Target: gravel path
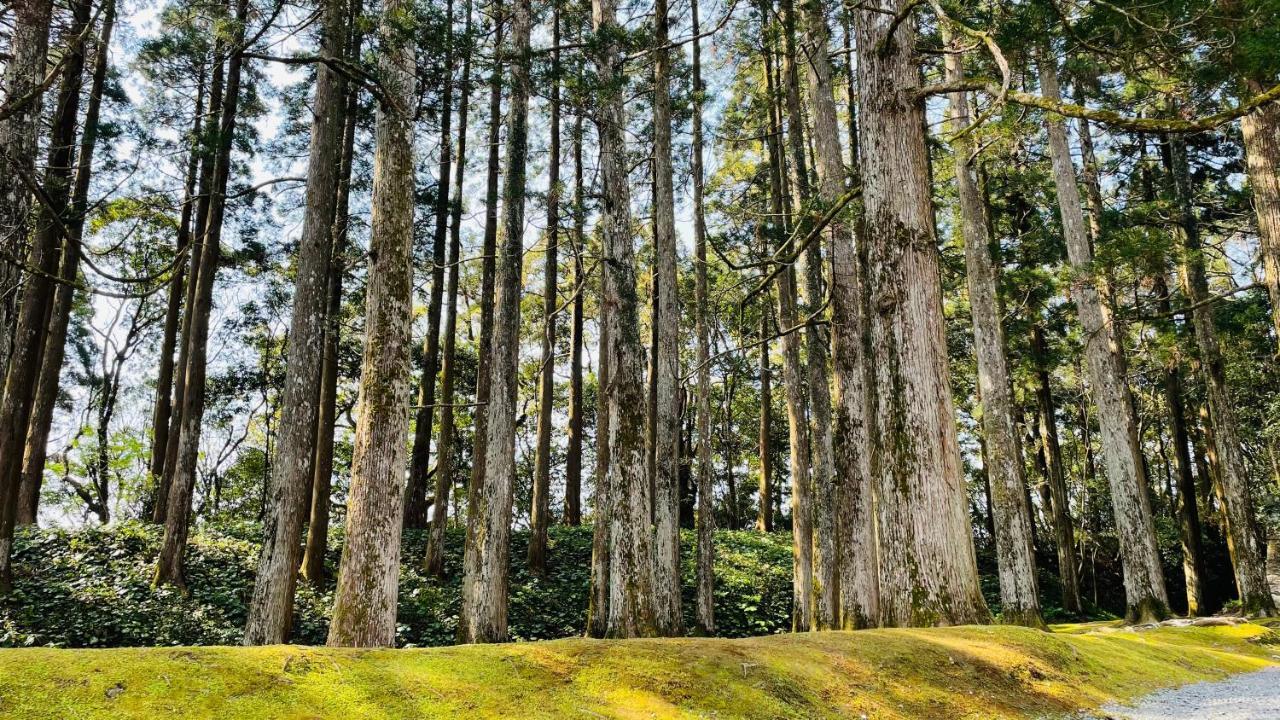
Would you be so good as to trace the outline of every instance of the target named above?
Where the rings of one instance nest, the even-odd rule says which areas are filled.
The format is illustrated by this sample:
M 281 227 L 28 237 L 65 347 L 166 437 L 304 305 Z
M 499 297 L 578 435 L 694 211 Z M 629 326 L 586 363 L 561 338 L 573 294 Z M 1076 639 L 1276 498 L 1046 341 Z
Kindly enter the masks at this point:
M 1257 672 L 1237 675 L 1222 681 L 1198 683 L 1151 694 L 1132 706 L 1108 705 L 1101 710 L 1109 717 L 1127 720 L 1274 720 L 1280 717 L 1280 667 L 1271 667 Z

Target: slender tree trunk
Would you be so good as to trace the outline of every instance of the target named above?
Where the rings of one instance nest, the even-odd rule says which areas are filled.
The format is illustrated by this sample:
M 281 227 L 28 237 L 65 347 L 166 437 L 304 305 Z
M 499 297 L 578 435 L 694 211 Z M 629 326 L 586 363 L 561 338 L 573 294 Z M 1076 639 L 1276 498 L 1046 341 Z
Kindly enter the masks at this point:
M 854 16 L 859 52 L 860 141 L 867 250 L 867 279 L 871 293 L 870 340 L 875 410 L 869 414 L 873 476 L 877 485 L 880 594 L 879 618 L 883 625 L 927 625 L 984 622 L 990 617 L 979 588 L 975 556 L 967 514 L 947 363 L 938 262 L 922 105 L 903 103 L 899 92 L 920 84 L 913 23 L 900 23 L 891 38 L 893 15 L 862 8 Z M 894 0 L 886 9 L 899 13 L 905 0 Z M 921 527 L 933 528 L 927 533 L 914 531 Z
M 582 521 L 581 501 L 582 485 L 583 415 L 583 377 L 582 358 L 584 338 L 584 297 L 587 279 L 584 274 L 583 249 L 585 238 L 585 198 L 582 155 L 583 128 L 582 113 L 578 112 L 575 117 L 573 133 L 574 191 L 572 212 L 574 224 L 572 238 L 574 293 L 571 303 L 570 374 L 565 500 L 563 523 L 577 527 Z
M 157 488 L 152 521 L 164 525 L 167 516 L 168 499 L 177 465 L 179 438 L 186 395 L 188 369 L 193 325 L 196 314 L 193 310 L 199 284 L 198 279 L 204 258 L 203 243 L 190 242 L 183 305 L 184 309 L 178 343 L 178 358 L 174 370 L 174 398 L 164 455 L 164 470 Z M 197 187 L 197 197 L 193 238 L 202 237 L 208 225 L 208 218 L 214 194 L 214 172 L 218 149 L 218 131 L 221 120 L 221 108 L 224 101 L 224 82 L 227 65 L 226 58 L 215 54 L 209 89 L 208 116 L 198 146 L 201 162 Z
M 413 107 L 416 98 L 414 46 L 396 29 L 399 16 L 409 10 L 404 0 L 388 0 L 383 7 L 379 35 L 379 76 L 389 99 L 379 106 L 376 120 L 369 265 L 366 295 L 366 331 L 348 507 L 346 533 L 327 644 L 331 646 L 388 647 L 395 643 L 397 595 L 404 505 L 406 446 L 410 392 L 410 358 L 413 281 L 412 254 L 414 210 Z
M 539 574 L 545 574 L 550 505 L 552 412 L 554 401 L 558 290 L 558 263 L 560 210 L 559 205 L 561 188 L 560 173 L 561 148 L 560 129 L 561 118 L 559 74 L 560 70 L 559 49 L 552 51 L 552 68 L 550 108 L 550 156 L 548 161 L 547 228 L 544 274 L 543 309 L 544 323 L 538 383 L 539 400 L 535 465 L 532 493 L 530 535 L 527 560 L 531 570 Z M 556 5 L 553 9 L 553 47 L 558 48 L 560 41 L 559 9 Z
M 300 574 L 307 581 L 318 586 L 325 580 L 325 557 L 327 553 L 334 454 L 334 442 L 339 366 L 338 354 L 341 331 L 341 310 L 349 227 L 349 205 L 355 134 L 361 88 L 349 82 L 346 87 L 342 149 L 334 215 L 333 246 L 330 258 L 325 319 L 324 356 L 316 434 L 314 473 L 311 488 L 310 512 Z M 364 9 L 360 0 L 354 0 L 348 5 L 349 39 L 346 50 L 346 58 L 359 57 L 363 34 L 355 22 Z
M 1215 445 L 1222 469 L 1220 481 L 1229 544 L 1232 548 L 1236 585 L 1244 611 L 1251 615 L 1273 616 L 1278 612 L 1267 582 L 1263 552 L 1253 521 L 1253 511 L 1248 483 L 1248 472 L 1241 447 L 1236 413 L 1227 385 L 1225 364 L 1212 314 L 1212 306 L 1208 305 L 1209 290 L 1202 244 L 1192 202 L 1189 170 L 1185 146 L 1181 140 L 1170 140 L 1170 165 L 1183 245 L 1179 270 L 1183 292 L 1191 304 L 1191 320 L 1199 352 L 1199 370 L 1204 382 L 1210 421 L 1213 425 Z
M 1120 545 L 1126 592 L 1126 617 L 1131 623 L 1158 620 L 1168 616 L 1168 602 L 1156 544 L 1143 464 L 1132 421 L 1131 400 L 1118 345 L 1097 279 L 1091 277 L 1093 255 L 1085 229 L 1081 202 L 1065 128 L 1061 118 L 1049 114 L 1046 120 L 1059 205 L 1070 262 L 1078 277 L 1072 292 L 1084 331 L 1088 378 L 1099 413 L 1103 447 Z M 1055 59 L 1042 56 L 1040 63 L 1041 88 L 1049 99 L 1060 100 Z
M 799 332 L 789 332 L 783 336 L 783 376 L 788 418 L 793 540 L 793 631 L 809 631 L 814 620 L 813 555 L 813 537 L 806 397 L 802 372 L 800 337 Z M 769 119 L 767 148 L 770 174 L 770 215 L 764 233 L 774 254 L 780 252 L 790 229 L 785 223 L 788 214 L 784 205 L 784 179 L 785 175 L 779 90 L 773 82 L 772 58 L 774 50 L 766 44 L 764 53 Z M 778 320 L 784 331 L 798 324 L 796 277 L 794 265 L 782 270 L 774 283 L 778 304 Z
M 518 0 L 512 18 L 512 62 L 508 71 L 510 93 L 503 192 L 502 242 L 497 267 L 489 405 L 487 427 L 485 474 L 474 515 L 468 516 L 468 524 L 478 526 L 470 535 L 464 558 L 463 602 L 468 620 L 464 640 L 471 643 L 504 642 L 507 638 L 507 594 L 509 579 L 509 538 L 512 513 L 519 338 L 522 283 L 524 211 L 528 137 L 527 115 L 530 91 L 530 50 L 531 11 L 530 0 Z
M 832 267 L 831 290 L 835 425 L 831 432 L 833 455 L 831 499 L 825 501 L 819 493 L 819 507 L 834 502 L 834 526 L 830 526 L 823 511 L 818 512 L 819 566 L 823 565 L 823 550 L 835 536 L 839 605 L 837 625 L 848 629 L 868 627 L 878 622 L 878 550 L 874 532 L 873 495 L 869 458 L 867 371 L 864 346 L 867 326 L 862 260 L 855 250 L 852 228 L 847 218 L 840 217 L 830 226 Z M 806 58 L 809 100 L 812 109 L 818 196 L 824 206 L 835 205 L 844 193 L 848 173 L 840 162 L 841 152 L 831 64 L 828 56 L 829 32 L 821 4 L 813 0 L 803 1 L 803 53 Z M 810 343 L 811 384 L 816 378 L 814 372 L 816 343 Z M 811 276 L 821 256 L 809 258 Z M 812 303 L 814 298 L 812 278 L 808 284 Z
M 1003 623 L 1044 627 L 1037 586 L 1030 507 L 1026 500 L 1026 484 L 1018 441 L 1000 301 L 997 296 L 997 269 L 989 242 L 989 226 L 973 167 L 974 147 L 965 133 L 971 121 L 965 91 L 949 94 L 951 127 L 960 223 L 965 248 L 966 276 L 972 318 L 981 407 L 981 418 L 986 451 L 984 465 L 991 484 L 997 558 Z M 945 56 L 947 82 L 958 83 L 964 80 L 963 56 L 958 52 Z M 943 30 L 944 41 L 959 52 L 960 48 L 947 29 Z
M 315 471 L 318 410 L 321 398 L 325 336 L 337 194 L 340 178 L 346 87 L 345 78 L 323 63 L 317 69 L 304 218 L 297 259 L 293 314 L 289 333 L 276 460 L 272 471 L 263 542 L 243 641 L 245 645 L 281 644 L 288 639 L 292 621 L 293 599 L 302 550 L 301 531 L 310 508 L 310 493 Z M 345 55 L 347 13 L 344 0 L 327 0 L 321 8 L 323 26 L 320 53 L 337 59 Z
M 736 392 L 736 374 L 729 372 L 725 380 L 726 388 L 723 409 L 723 430 L 721 448 L 726 468 L 726 511 L 729 517 L 728 530 L 737 530 L 741 528 L 742 511 L 741 513 L 735 470 L 738 462 L 738 449 L 733 420 L 733 403 Z
M 36 214 L 35 233 L 27 263 L 37 271 L 30 273 L 23 287 L 6 375 L 4 397 L 0 407 L 0 591 L 8 591 L 12 579 L 11 556 L 25 442 L 32 409 L 34 387 L 37 381 L 47 335 L 47 319 L 51 298 L 56 292 L 54 280 L 59 271 L 60 248 L 75 253 L 75 243 L 64 244 L 61 227 L 66 220 L 71 197 L 78 115 L 85 60 L 83 33 L 90 21 L 91 6 L 89 0 L 78 0 L 72 4 L 71 44 L 65 49 L 61 83 L 52 120 L 47 163 L 42 185 L 46 198 Z
M 692 0 L 691 5 L 693 43 L 692 48 L 692 167 L 693 223 L 695 246 L 695 320 L 697 340 L 697 378 L 696 401 L 697 426 L 696 467 L 697 499 L 696 522 L 696 602 L 695 621 L 698 633 L 709 636 L 715 634 L 714 607 L 714 558 L 713 533 L 715 526 L 713 503 L 714 470 L 711 443 L 711 394 L 708 262 L 703 192 L 704 177 L 702 120 L 704 92 L 701 70 L 699 0 Z
M 503 51 L 504 15 L 501 2 L 496 0 L 492 9 L 494 28 L 494 62 L 489 84 L 490 88 L 486 202 L 486 216 L 483 236 L 482 255 L 481 315 L 477 375 L 476 405 L 472 469 L 467 498 L 468 516 L 466 546 L 474 545 L 478 540 L 475 536 L 482 526 L 471 521 L 477 514 L 486 473 L 489 406 L 491 395 L 490 381 L 494 308 L 499 201 L 500 149 Z M 459 621 L 458 637 L 461 642 L 469 633 L 469 607 L 464 602 Z
M 1201 538 L 1201 530 L 1184 401 L 1185 389 L 1182 375 L 1180 353 L 1174 352 L 1167 361 L 1162 381 L 1169 417 L 1178 492 L 1176 507 L 1182 551 L 1188 616 L 1202 615 L 1208 608 L 1205 584 L 1206 575 Z M 1161 314 L 1172 318 L 1173 312 L 1170 292 L 1162 268 L 1153 275 L 1153 290 L 1158 299 L 1158 307 Z M 1169 327 L 1162 330 L 1173 341 L 1174 333 L 1170 320 Z
M 37 175 L 38 137 L 41 123 L 43 91 L 38 88 L 45 78 L 52 8 L 52 0 L 20 0 L 11 5 L 13 12 L 13 28 L 4 73 L 0 80 L 0 89 L 7 105 L 25 101 L 12 115 L 0 121 L 0 233 L 4 236 L 2 250 L 13 259 L 27 256 L 28 225 L 31 208 L 32 193 L 24 177 L 32 181 Z M 21 269 L 9 260 L 0 264 L 0 368 L 8 368 L 14 348 L 15 334 L 19 321 L 21 287 L 23 280 Z
M 1044 453 L 1052 507 L 1053 526 L 1059 566 L 1059 575 L 1063 598 L 1063 609 L 1070 613 L 1079 614 L 1083 611 L 1080 595 L 1073 522 L 1058 435 L 1056 412 L 1052 393 L 1048 363 L 1048 353 L 1042 328 L 1038 325 L 1033 328 L 1032 349 L 1036 367 L 1036 396 L 1039 440 Z
M 600 221 L 603 245 L 604 300 L 601 313 L 609 335 L 609 376 L 606 390 L 609 421 L 609 458 L 607 487 L 611 496 L 608 533 L 609 585 L 607 635 L 615 637 L 651 636 L 657 632 L 654 604 L 654 561 L 647 494 L 645 431 L 643 416 L 634 410 L 644 406 L 644 353 L 639 334 L 638 302 L 624 131 L 626 122 L 622 93 L 623 60 L 615 0 L 593 0 L 594 62 L 603 86 L 597 109 L 603 206 Z
M 97 138 L 102 94 L 109 65 L 109 50 L 116 12 L 115 0 L 106 0 L 95 48 L 91 85 L 85 113 L 70 204 L 71 215 L 66 223 L 70 236 L 65 238 L 59 272 L 60 281 L 54 291 L 47 334 L 25 446 L 17 509 L 17 525 L 27 525 L 36 523 L 40 491 L 45 467 L 47 446 L 64 358 L 67 333 L 74 297 L 74 284 L 78 271 L 85 216 L 88 205 L 88 193 Z
M 445 74 L 441 95 L 440 132 L 440 153 L 434 212 L 435 224 L 432 243 L 431 287 L 427 314 L 428 328 L 424 342 L 421 384 L 419 391 L 405 512 L 405 527 L 418 529 L 427 528 L 429 506 L 439 502 L 438 498 L 429 499 L 427 491 L 431 473 L 431 440 L 436 408 L 436 385 L 440 364 L 440 329 L 445 277 L 446 246 L 450 211 L 450 191 L 453 137 L 451 129 L 454 55 L 453 50 L 453 1 L 446 0 L 446 15 L 449 31 L 445 40 Z
M 671 137 L 671 58 L 668 46 L 669 12 L 667 0 L 656 0 L 654 23 L 655 64 L 653 114 L 655 270 L 654 287 L 657 309 L 654 320 L 656 334 L 654 386 L 657 394 L 654 419 L 655 545 L 655 608 L 658 634 L 670 636 L 683 634 L 679 534 L 680 350 L 680 308 L 678 294 L 677 264 Z
M 167 487 L 164 482 L 166 458 L 170 437 L 170 425 L 174 408 L 175 370 L 174 354 L 178 344 L 184 296 L 188 284 L 187 267 L 192 263 L 180 261 L 183 255 L 191 252 L 192 221 L 197 203 L 196 184 L 203 153 L 201 134 L 205 121 L 205 78 L 202 72 L 199 80 L 191 136 L 192 142 L 184 188 L 184 196 L 175 245 L 175 256 L 178 260 L 169 283 L 156 386 L 156 399 L 152 416 L 152 443 L 150 465 L 151 480 L 155 487 L 150 502 L 150 512 L 144 512 L 144 516 L 162 519 L 163 512 L 160 508 L 167 500 Z
M 772 383 L 769 350 L 771 331 L 767 307 L 762 307 L 759 328 L 759 394 L 760 400 L 758 442 L 759 466 L 758 491 L 758 503 L 756 529 L 762 532 L 772 532 L 774 528 L 773 505 L 773 483 L 772 460 L 770 452 L 770 431 L 772 424 Z
M 596 468 L 594 473 L 593 526 L 590 589 L 587 623 L 587 636 L 601 639 L 607 635 L 608 627 L 610 580 L 610 528 L 613 512 L 613 493 L 609 485 L 611 458 L 610 447 L 611 427 L 608 392 L 611 385 L 611 359 L 612 347 L 609 324 L 603 314 L 607 274 L 603 268 L 601 272 L 600 303 L 602 315 L 599 319 L 599 338 L 597 380 Z
M 242 47 L 248 10 L 248 0 L 237 0 L 232 38 L 222 49 L 229 54 L 217 138 L 218 145 L 212 172 L 211 189 L 212 193 L 205 225 L 197 248 L 201 254 L 199 275 L 192 280 L 196 285 L 189 311 L 191 319 L 183 401 L 179 416 L 178 432 L 172 441 L 177 443 L 165 517 L 164 533 L 155 580 L 155 584 L 173 584 L 185 589 L 184 558 L 189 528 L 192 495 L 194 488 L 205 400 L 206 370 L 209 325 L 215 280 L 220 258 L 220 238 L 225 210 L 226 189 L 230 172 L 230 159 L 235 129 L 243 55 Z
M 464 56 L 459 94 L 457 147 L 449 233 L 448 276 L 445 296 L 441 398 L 441 431 L 437 451 L 438 458 L 432 520 L 424 565 L 426 572 L 440 579 L 445 573 L 443 552 L 449 500 L 454 486 L 456 431 L 455 405 L 457 310 L 457 301 L 460 267 L 462 197 L 466 170 L 466 138 L 468 127 L 471 80 L 471 53 L 469 49 Z M 469 44 L 472 32 L 472 2 L 467 0 L 465 7 L 464 37 Z

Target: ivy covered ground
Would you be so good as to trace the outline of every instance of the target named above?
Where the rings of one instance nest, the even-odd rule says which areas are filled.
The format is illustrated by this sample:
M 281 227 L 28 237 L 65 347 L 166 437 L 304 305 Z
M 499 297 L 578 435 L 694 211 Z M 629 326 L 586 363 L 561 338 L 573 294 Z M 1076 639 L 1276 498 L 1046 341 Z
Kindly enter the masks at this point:
M 1162 687 L 1219 678 L 1280 663 L 1280 634 L 1256 624 L 1128 630 L 1098 624 L 1063 628 L 1054 633 L 1004 626 L 777 635 L 750 639 L 683 639 L 608 641 L 576 639 L 503 645 L 364 651 L 289 646 L 81 650 L 37 648 L 0 650 L 0 716 L 28 718 L 207 718 L 247 720 L 258 718 L 769 718 L 975 719 L 1056 717 L 1139 696 Z

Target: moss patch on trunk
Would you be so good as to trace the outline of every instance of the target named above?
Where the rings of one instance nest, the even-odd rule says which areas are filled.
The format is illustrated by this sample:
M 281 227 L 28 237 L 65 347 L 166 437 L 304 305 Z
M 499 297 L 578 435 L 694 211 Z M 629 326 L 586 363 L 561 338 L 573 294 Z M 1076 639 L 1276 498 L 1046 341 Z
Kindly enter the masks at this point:
M 486 646 L 368 651 L 289 646 L 75 650 L 34 648 L 0 650 L 0 717 L 45 718 L 542 718 L 859 718 L 1024 718 L 1064 714 L 1138 696 L 1158 688 L 1205 680 L 1280 664 L 1280 633 L 1259 625 L 1130 630 L 1097 623 L 1048 633 L 1019 627 L 997 626 L 811 633 L 745 639 L 571 640 Z

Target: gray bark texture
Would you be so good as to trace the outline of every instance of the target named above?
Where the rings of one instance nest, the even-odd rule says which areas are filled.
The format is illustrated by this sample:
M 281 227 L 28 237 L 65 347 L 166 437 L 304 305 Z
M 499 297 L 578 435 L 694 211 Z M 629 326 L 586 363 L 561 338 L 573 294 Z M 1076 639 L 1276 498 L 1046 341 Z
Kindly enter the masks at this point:
M 394 644 L 407 454 L 405 444 L 408 425 L 413 268 L 412 249 L 414 214 L 413 106 L 415 97 L 415 51 L 397 27 L 401 14 L 410 11 L 405 0 L 389 0 L 383 7 L 379 29 L 378 70 L 389 101 L 378 106 L 375 124 L 375 143 L 364 347 L 344 545 L 327 645 L 350 647 L 388 647 Z
M 1077 277 L 1071 292 L 1084 330 L 1087 377 L 1098 412 L 1102 448 L 1120 543 L 1126 593 L 1126 618 L 1131 622 L 1159 621 L 1168 615 L 1168 601 L 1156 543 L 1143 463 L 1132 423 L 1130 392 L 1111 320 L 1092 267 L 1093 256 L 1084 223 L 1082 205 L 1063 119 L 1047 114 L 1046 123 L 1058 202 L 1070 262 Z M 1055 59 L 1042 57 L 1039 69 L 1043 95 L 1053 100 L 1061 100 Z
M 870 627 L 878 622 L 878 568 L 867 418 L 868 407 L 865 341 L 867 327 L 863 270 L 850 220 L 842 216 L 829 229 L 831 253 L 832 356 L 835 391 L 831 402 L 835 411 L 834 427 L 829 431 L 832 456 L 832 487 L 826 493 L 817 482 L 817 553 L 815 562 L 820 568 L 834 551 L 839 602 L 836 626 L 851 629 Z M 814 0 L 804 0 L 802 46 L 805 58 L 815 146 L 818 197 L 824 206 L 834 206 L 844 194 L 847 172 L 842 163 L 832 72 L 828 51 L 829 31 L 822 5 Z M 815 377 L 815 343 L 810 343 L 811 385 Z M 828 520 L 827 503 L 833 504 L 834 520 Z M 814 297 L 812 279 L 809 283 L 810 303 Z M 811 276 L 816 262 L 809 258 Z
M 677 270 L 677 241 L 675 227 L 671 132 L 671 59 L 668 44 L 669 11 L 666 0 L 655 0 L 655 64 L 653 114 L 654 138 L 654 219 L 656 315 L 654 319 L 656 334 L 654 387 L 656 391 L 654 426 L 655 540 L 655 609 L 658 634 L 666 636 L 683 634 L 681 602 L 679 528 L 680 348 L 681 344 Z
M 869 412 L 873 476 L 876 487 L 880 590 L 879 620 L 885 626 L 962 624 L 988 621 L 990 614 L 981 595 L 967 509 L 949 378 L 923 108 L 900 95 L 921 82 L 914 24 L 909 22 L 893 27 L 893 20 L 906 1 L 896 0 L 887 6 L 891 14 L 863 8 L 853 14 L 857 36 L 861 176 L 864 184 L 866 263 L 871 309 L 869 320 L 873 410 Z
M 295 264 L 295 285 L 276 452 L 265 511 L 262 546 L 243 641 L 245 645 L 281 644 L 287 640 L 291 626 L 294 594 L 302 550 L 302 526 L 308 515 L 315 469 L 317 433 L 316 428 L 321 394 L 337 193 L 340 177 L 346 97 L 346 79 L 326 64 L 317 67 L 302 234 Z M 345 55 L 347 12 L 344 0 L 326 0 L 321 8 L 322 22 L 321 55 L 338 58 Z
M 497 270 L 485 450 L 485 474 L 473 514 L 468 516 L 468 526 L 475 524 L 464 553 L 463 601 L 467 620 L 463 641 L 474 643 L 507 641 L 507 592 L 509 580 L 509 542 L 515 467 L 515 428 L 523 254 L 524 215 L 528 136 L 527 114 L 531 87 L 529 41 L 532 22 L 530 0 L 517 0 L 512 17 L 508 77 L 510 96 L 507 124 L 506 164 L 503 176 L 503 216 Z
M 971 311 L 981 407 L 981 420 L 985 446 L 985 469 L 990 482 L 1001 602 L 1001 622 L 1044 628 L 1036 580 L 1031 518 L 1016 427 L 1000 301 L 997 296 L 997 271 L 991 252 L 988 220 L 973 168 L 974 147 L 966 131 L 971 121 L 965 92 L 950 93 L 950 131 L 955 134 L 952 143 L 961 232 L 964 241 L 968 295 Z M 964 80 L 963 57 L 959 52 L 945 56 L 946 81 L 955 83 Z M 944 29 L 943 40 L 960 50 L 948 30 Z
M 704 177 L 702 112 L 704 87 L 702 82 L 698 0 L 693 0 L 691 6 L 693 43 L 692 56 L 693 107 L 692 114 L 692 169 L 693 219 L 695 243 L 695 318 L 697 342 L 697 381 L 696 396 L 697 430 L 696 465 L 697 503 L 695 519 L 696 527 L 696 575 L 697 583 L 695 620 L 698 632 L 709 636 L 715 633 L 714 608 L 714 558 L 713 535 L 715 524 L 713 501 L 714 466 L 712 459 L 709 291 L 707 271 L 707 247 L 703 192 Z
M 18 318 L 22 273 L 16 262 L 26 258 L 29 216 L 31 209 L 32 194 L 26 181 L 36 178 L 36 159 L 44 93 L 40 86 L 45 77 L 52 6 L 51 0 L 21 0 L 12 4 L 13 26 L 4 74 L 0 79 L 0 94 L 3 98 L 3 106 L 12 111 L 8 117 L 0 120 L 0 235 L 5 239 L 0 249 L 8 257 L 0 265 L 0 369 L 9 366 Z
M 608 603 L 606 635 L 613 637 L 653 636 L 657 633 L 654 604 L 654 563 L 646 465 L 646 432 L 643 414 L 636 411 L 645 406 L 644 351 L 640 338 L 633 229 L 631 225 L 622 88 L 623 59 L 615 0 L 593 0 L 594 63 L 603 86 L 597 112 L 602 194 L 602 211 L 599 223 L 603 244 L 604 295 L 602 313 L 609 337 L 609 379 L 606 387 L 609 441 L 608 487 Z

